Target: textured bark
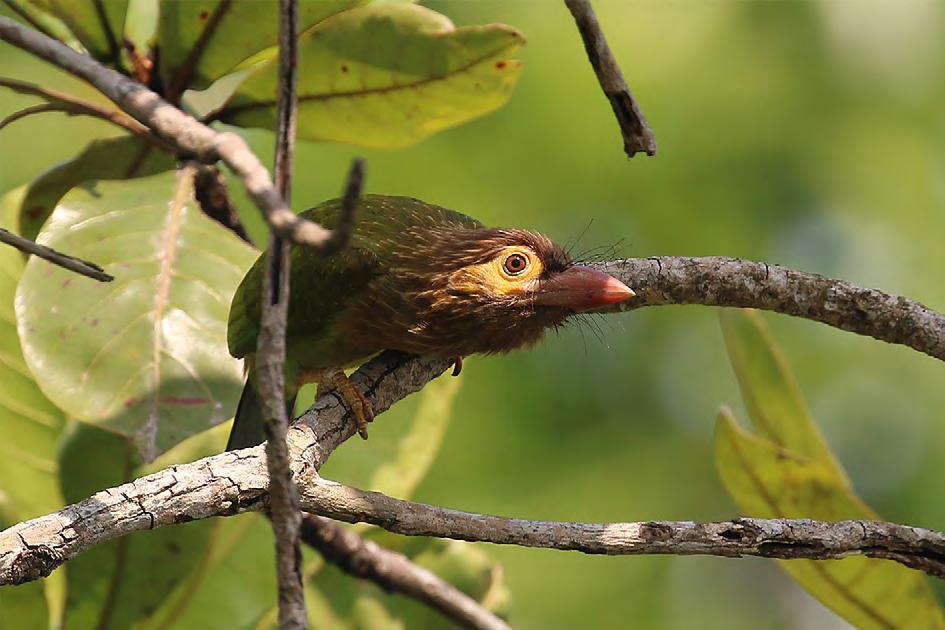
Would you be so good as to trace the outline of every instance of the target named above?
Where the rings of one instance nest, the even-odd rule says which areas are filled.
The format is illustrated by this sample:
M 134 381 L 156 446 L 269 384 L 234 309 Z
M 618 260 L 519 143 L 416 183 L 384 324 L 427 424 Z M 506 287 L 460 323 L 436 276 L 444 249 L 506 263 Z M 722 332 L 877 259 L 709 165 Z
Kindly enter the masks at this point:
M 767 263 L 720 257 L 652 257 L 610 261 L 595 266 L 615 276 L 633 289 L 638 296 L 619 305 L 618 310 L 673 304 L 698 304 L 712 306 L 757 308 L 817 321 L 851 332 L 906 346 L 945 361 L 945 316 L 913 300 L 819 275 Z
M 581 550 L 591 553 L 692 553 L 828 558 L 853 553 L 892 559 L 935 575 L 942 575 L 942 534 L 890 524 L 835 524 L 800 521 L 739 520 L 735 523 L 757 523 L 761 537 L 736 540 L 734 535 L 708 537 L 699 543 L 669 535 L 669 540 L 687 543 L 676 547 L 645 538 L 633 543 L 643 524 L 604 525 L 539 523 L 472 515 L 412 504 L 323 482 L 316 473 L 334 449 L 356 432 L 356 425 L 333 395 L 321 398 L 287 432 L 293 468 L 301 485 L 303 509 L 346 520 L 366 520 L 405 534 L 451 535 L 460 538 Z M 942 359 L 945 317 L 913 301 L 812 274 L 738 259 L 661 257 L 600 263 L 599 267 L 615 274 L 639 293 L 625 308 L 671 304 L 756 307 L 807 318 L 910 347 Z M 182 521 L 266 508 L 267 477 L 260 447 L 215 456 L 171 469 L 98 494 L 58 512 L 14 526 L 0 534 L 0 585 L 38 578 L 85 549 L 132 532 Z M 379 415 L 395 401 L 419 389 L 450 366 L 449 360 L 411 357 L 388 351 L 362 367 L 352 378 Z M 670 524 L 671 532 L 692 534 L 695 524 Z M 430 525 L 448 523 L 455 516 L 454 525 L 468 528 L 448 532 Z M 500 528 L 487 537 L 483 529 L 468 529 L 478 523 Z M 614 543 L 616 533 L 623 537 L 623 544 Z
M 939 577 L 945 577 L 945 535 L 939 532 L 879 521 L 822 522 L 803 519 L 741 519 L 716 523 L 671 522 L 583 523 L 526 520 L 470 513 L 396 499 L 322 479 L 298 457 L 301 451 L 293 450 L 302 507 L 306 511 L 344 521 L 372 523 L 399 534 L 430 536 L 613 555 L 665 554 L 824 559 L 860 555 L 893 560 Z M 0 533 L 0 584 L 18 584 L 47 575 L 56 567 L 85 549 L 129 533 L 201 518 L 267 509 L 268 483 L 262 446 L 226 453 L 162 471 L 100 493 L 56 513 L 21 523 Z
M 353 488 L 312 475 L 300 484 L 302 505 L 308 511 L 348 522 L 366 522 L 400 534 L 415 536 L 429 536 L 610 555 L 709 555 L 727 557 L 755 556 L 785 559 L 828 559 L 859 555 L 893 560 L 945 579 L 945 533 L 887 522 L 858 520 L 827 522 L 804 519 L 770 519 L 740 518 L 725 522 L 699 523 L 688 521 L 669 521 L 589 523 L 528 520 L 470 513 L 392 498 L 382 494 Z
M 623 140 L 625 153 L 631 158 L 638 152 L 642 151 L 652 157 L 656 152 L 656 140 L 646 121 L 638 104 L 632 95 L 602 31 L 589 0 L 565 0 L 565 4 L 571 12 L 583 41 L 588 58 L 597 77 L 601 88 L 608 99 L 618 122 Z
M 269 479 L 270 517 L 274 534 L 279 626 L 284 630 L 303 630 L 308 626 L 301 566 L 300 531 L 302 518 L 293 475 L 291 457 L 286 440 L 289 422 L 285 400 L 284 366 L 286 354 L 286 338 L 287 318 L 290 295 L 290 267 L 289 244 L 272 230 L 266 254 L 267 270 L 263 280 L 263 298 L 258 347 L 255 358 L 256 382 L 264 413 L 266 441 L 264 445 Z M 279 88 L 276 112 L 274 171 L 276 189 L 287 205 L 291 205 L 291 187 L 295 147 L 297 64 L 297 0 L 279 0 Z

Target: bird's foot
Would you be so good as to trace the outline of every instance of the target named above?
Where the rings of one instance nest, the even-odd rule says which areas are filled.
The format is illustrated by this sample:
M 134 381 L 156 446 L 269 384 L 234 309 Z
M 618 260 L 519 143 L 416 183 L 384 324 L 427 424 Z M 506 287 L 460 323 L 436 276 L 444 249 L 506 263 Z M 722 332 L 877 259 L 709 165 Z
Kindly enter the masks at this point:
M 317 397 L 332 391 L 336 392 L 349 407 L 356 421 L 359 435 L 364 439 L 368 439 L 367 424 L 374 420 L 374 412 L 370 403 L 361 392 L 350 380 L 342 370 L 328 370 L 322 376 L 318 386 Z
M 463 356 L 457 356 L 453 358 L 452 363 L 453 368 L 452 375 L 454 377 L 459 376 L 462 370 L 463 364 Z

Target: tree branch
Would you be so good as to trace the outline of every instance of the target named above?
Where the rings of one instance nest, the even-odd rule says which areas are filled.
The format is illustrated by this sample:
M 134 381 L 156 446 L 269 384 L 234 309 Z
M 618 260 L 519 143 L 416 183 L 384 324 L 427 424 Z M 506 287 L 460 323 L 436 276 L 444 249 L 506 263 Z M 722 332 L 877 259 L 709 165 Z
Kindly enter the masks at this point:
M 287 438 L 304 509 L 328 516 L 374 523 L 405 534 L 435 534 L 445 518 L 459 538 L 476 539 L 484 524 L 500 528 L 482 539 L 494 542 L 536 545 L 598 553 L 701 553 L 732 556 L 740 554 L 773 557 L 831 558 L 856 553 L 895 560 L 941 577 L 945 543 L 941 533 L 886 523 L 740 520 L 733 523 L 749 532 L 739 540 L 729 524 L 669 523 L 665 540 L 645 536 L 654 530 L 643 522 L 618 525 L 556 524 L 473 515 L 395 500 L 321 480 L 316 473 L 334 449 L 356 432 L 356 424 L 333 395 L 325 395 L 289 429 Z M 0 532 L 0 584 L 17 583 L 45 575 L 65 561 L 88 548 L 136 531 L 195 519 L 265 509 L 268 503 L 263 447 L 226 453 L 172 468 L 95 495 L 78 504 Z M 913 301 L 812 274 L 738 259 L 661 257 L 601 263 L 597 266 L 615 274 L 639 293 L 628 308 L 680 303 L 761 308 L 808 318 L 911 347 L 940 358 L 945 317 Z M 450 360 L 412 357 L 388 351 L 361 367 L 352 377 L 379 415 L 396 401 L 419 389 L 450 366 Z M 852 324 L 832 314 L 859 313 Z M 891 335 L 888 322 L 896 316 L 904 319 Z M 548 538 L 561 525 L 568 535 Z
M 0 77 L 0 86 L 22 94 L 37 96 L 45 100 L 55 108 L 42 111 L 62 111 L 71 115 L 85 115 L 103 120 L 119 127 L 135 135 L 145 138 L 160 149 L 173 153 L 176 148 L 151 133 L 148 128 L 132 118 L 120 112 L 103 107 L 70 94 L 24 82 Z M 16 119 L 14 113 L 0 124 L 0 128 Z
M 67 255 L 23 237 L 12 233 L 0 227 L 0 242 L 10 245 L 26 253 L 35 255 L 54 264 L 84 276 L 103 282 L 110 282 L 115 278 L 107 273 L 97 264 Z
M 286 440 L 289 420 L 285 400 L 284 366 L 286 354 L 286 332 L 290 285 L 290 261 L 288 244 L 273 230 L 270 234 L 266 256 L 267 270 L 263 280 L 262 312 L 257 350 L 253 363 L 255 382 L 262 405 L 267 440 L 264 445 L 267 471 L 269 477 L 270 513 L 275 542 L 279 627 L 285 629 L 307 629 L 307 617 L 302 578 L 300 540 L 301 515 L 297 490 L 293 480 L 289 449 Z M 277 103 L 274 172 L 277 191 L 288 206 L 291 202 L 291 185 L 295 143 L 296 117 L 297 39 L 297 0 L 279 0 L 279 90 Z
M 302 533 L 303 540 L 321 553 L 324 558 L 352 576 L 368 580 L 378 585 L 386 591 L 401 593 L 439 611 L 463 627 L 485 630 L 508 630 L 509 626 L 473 599 L 432 572 L 417 565 L 404 555 L 388 550 L 373 542 L 366 540 L 333 520 L 308 514 L 303 518 Z
M 589 0 L 564 0 L 572 15 L 582 38 L 587 55 L 605 95 L 610 102 L 620 128 L 626 154 L 631 158 L 641 150 L 651 157 L 656 154 L 656 140 L 646 121 L 638 104 L 631 93 L 601 29 Z
M 297 243 L 320 248 L 331 238 L 331 232 L 316 223 L 302 219 L 293 213 L 274 187 L 268 171 L 240 137 L 233 133 L 220 133 L 205 125 L 163 100 L 159 95 L 127 77 L 103 66 L 88 56 L 78 53 L 57 41 L 5 17 L 0 17 L 0 39 L 29 52 L 92 84 L 124 111 L 175 147 L 175 152 L 185 157 L 193 157 L 207 164 L 222 160 L 240 178 L 254 202 L 262 212 L 271 229 L 281 236 Z
M 231 231 L 248 244 L 254 245 L 229 197 L 226 182 L 219 169 L 214 166 L 207 165 L 194 162 L 195 167 L 194 186 L 194 195 L 205 215 L 219 223 Z
M 935 576 L 945 577 L 945 533 L 879 521 L 822 522 L 803 519 L 764 519 L 742 518 L 724 522 L 704 523 L 661 521 L 614 523 L 587 523 L 526 520 L 470 513 L 395 499 L 379 493 L 356 489 L 320 478 L 314 469 L 295 459 L 302 509 L 338 520 L 373 523 L 395 533 L 414 536 L 429 536 L 612 555 L 668 554 L 737 557 L 746 555 L 785 559 L 831 559 L 857 555 L 893 560 Z M 56 513 L 21 523 L 0 533 L 0 584 L 17 584 L 42 577 L 83 550 L 130 533 L 196 519 L 267 509 L 268 501 L 264 446 L 225 453 L 171 468 L 97 494 Z
M 653 257 L 620 260 L 597 264 L 599 268 L 615 276 L 633 289 L 637 296 L 619 305 L 617 310 L 631 310 L 642 307 L 675 304 L 698 304 L 712 306 L 756 308 L 817 321 L 844 330 L 895 344 L 904 345 L 941 360 L 945 360 L 945 314 L 934 311 L 916 301 L 819 275 L 771 264 L 724 257 Z

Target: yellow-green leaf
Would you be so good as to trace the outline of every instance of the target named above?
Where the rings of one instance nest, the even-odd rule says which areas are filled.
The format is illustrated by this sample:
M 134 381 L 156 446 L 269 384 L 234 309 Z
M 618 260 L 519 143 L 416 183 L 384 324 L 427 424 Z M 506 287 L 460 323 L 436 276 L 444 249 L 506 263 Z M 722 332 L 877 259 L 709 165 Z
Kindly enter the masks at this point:
M 524 44 L 524 36 L 512 27 L 498 24 L 457 28 L 444 16 L 421 6 L 410 4 L 380 4 L 351 9 L 327 18 L 302 34 L 299 39 L 298 134 L 301 138 L 377 147 L 409 146 L 432 134 L 496 110 L 507 101 L 520 73 L 520 62 L 509 58 Z M 220 120 L 246 127 L 274 128 L 278 62 L 271 53 L 246 80 L 217 115 Z
M 112 283 L 99 283 L 32 258 L 17 289 L 17 321 L 27 363 L 44 393 L 72 416 L 133 439 L 143 457 L 149 460 L 182 440 L 230 418 L 243 385 L 241 367 L 226 351 L 226 325 L 232 292 L 258 253 L 203 214 L 192 198 L 192 178 L 174 172 L 123 182 L 94 182 L 72 190 L 60 202 L 38 239 L 57 249 L 99 263 L 116 278 Z
M 130 136 L 91 141 L 76 158 L 56 165 L 44 172 L 29 184 L 22 202 L 19 220 L 19 234 L 34 240 L 60 200 L 68 191 L 82 183 L 92 180 L 120 180 L 146 176 L 175 169 L 175 157 L 160 150 L 142 138 Z
M 117 66 L 120 62 L 122 53 L 121 45 L 129 0 L 31 0 L 33 5 L 61 20 L 94 58 Z
M 842 475 L 842 468 L 836 461 L 810 414 L 799 387 L 790 371 L 780 350 L 775 344 L 758 311 L 742 309 L 722 309 L 720 313 L 720 320 L 729 359 L 738 380 L 745 406 L 754 426 L 759 433 L 776 444 L 790 449 L 822 463 Z
M 721 411 L 716 424 L 715 459 L 722 481 L 744 515 L 765 518 L 811 518 L 821 520 L 872 519 L 880 518 L 854 492 L 846 475 L 816 427 L 790 371 L 759 316 L 755 312 L 729 311 L 722 318 L 730 359 L 736 370 L 745 404 L 759 435 L 741 429 L 727 409 Z M 778 561 L 787 573 L 816 598 L 851 623 L 862 628 L 945 628 L 945 618 L 923 574 L 892 562 L 856 556 L 839 560 L 800 560 Z
M 0 384 L 0 435 L 5 436 L 0 442 L 0 528 L 58 509 L 63 503 L 57 480 L 57 442 L 64 423 L 63 415 L 41 392 L 32 377 L 23 358 L 15 324 L 14 303 L 15 288 L 25 265 L 24 257 L 19 251 L 5 245 L 0 247 Z M 45 627 L 47 618 L 58 619 L 62 608 L 62 575 L 55 575 L 45 580 L 13 588 L 2 589 L 0 596 L 0 620 L 5 620 L 12 627 Z M 14 224 L 25 189 L 21 187 L 0 197 L 0 226 L 10 229 Z
M 247 0 L 161 0 L 158 35 L 161 54 L 159 59 L 160 73 L 165 85 L 174 90 L 201 89 L 226 74 L 249 57 L 276 44 L 278 36 L 278 3 Z M 299 25 L 302 30 L 335 13 L 365 2 L 367 0 L 320 0 L 299 2 Z

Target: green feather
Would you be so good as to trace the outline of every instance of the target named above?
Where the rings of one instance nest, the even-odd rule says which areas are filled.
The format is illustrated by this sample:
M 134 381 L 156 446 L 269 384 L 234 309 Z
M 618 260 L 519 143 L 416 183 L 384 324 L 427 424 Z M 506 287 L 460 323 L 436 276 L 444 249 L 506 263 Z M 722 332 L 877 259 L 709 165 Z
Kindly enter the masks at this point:
M 481 224 L 465 215 L 411 198 L 376 195 L 366 195 L 359 200 L 356 228 L 349 245 L 338 253 L 325 256 L 307 247 L 293 246 L 290 252 L 290 301 L 287 322 L 287 360 L 295 358 L 311 369 L 350 366 L 375 353 L 378 349 L 353 347 L 337 333 L 349 305 L 368 290 L 374 280 L 383 281 L 387 260 L 395 250 L 404 248 L 407 235 L 447 226 L 478 228 Z M 265 256 L 261 256 L 248 273 L 235 293 L 231 307 L 228 331 L 229 352 L 238 359 L 256 352 L 261 312 L 262 281 L 265 270 Z M 341 213 L 340 200 L 330 200 L 300 215 L 331 229 L 338 225 Z

